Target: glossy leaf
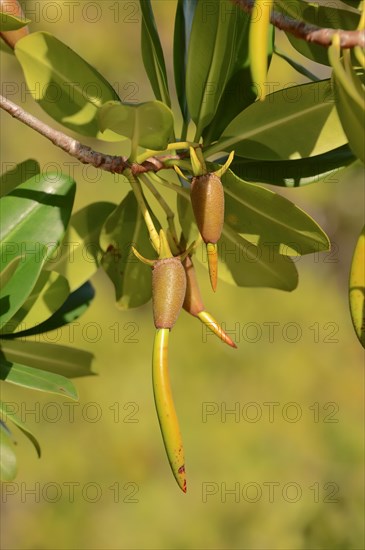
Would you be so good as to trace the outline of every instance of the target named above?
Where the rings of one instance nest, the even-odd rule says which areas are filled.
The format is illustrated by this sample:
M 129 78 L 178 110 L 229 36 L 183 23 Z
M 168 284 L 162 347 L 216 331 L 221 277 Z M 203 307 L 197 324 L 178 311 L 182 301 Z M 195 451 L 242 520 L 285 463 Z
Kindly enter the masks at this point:
M 231 122 L 224 132 L 219 144 L 207 149 L 207 154 L 219 149 L 228 151 L 235 150 L 236 154 L 247 158 L 265 160 L 284 160 L 304 158 L 322 154 L 344 145 L 347 141 L 336 111 L 330 81 L 325 80 L 320 82 L 311 83 L 282 90 L 269 95 L 264 102 L 257 102 L 246 109 Z
M 54 373 L 69 378 L 92 375 L 91 366 L 93 358 L 93 354 L 71 347 L 17 339 L 11 340 L 0 339 L 1 350 L 9 363 L 21 363 L 42 371 Z
M 254 102 L 256 98 L 256 90 L 252 80 L 249 57 L 248 38 L 248 32 L 250 21 L 250 16 L 241 10 L 241 17 L 246 20 L 242 23 L 241 38 L 237 51 L 236 62 L 232 70 L 232 75 L 228 81 L 218 106 L 213 120 L 205 129 L 203 133 L 204 143 L 206 145 L 219 138 L 223 131 L 234 118 L 242 111 Z M 273 50 L 274 36 L 273 27 L 269 26 L 269 35 L 267 55 L 267 61 L 269 67 Z
M 333 44 L 329 50 L 330 61 L 333 67 L 333 80 L 334 84 L 337 110 L 344 130 L 348 138 L 351 149 L 364 164 L 365 162 L 365 138 L 364 131 L 365 109 L 365 89 L 359 77 L 353 69 L 349 52 L 344 52 L 343 62 L 340 59 L 340 48 Z
M 46 269 L 53 270 L 64 276 L 68 281 L 71 291 L 74 291 L 90 279 L 99 267 L 102 253 L 99 243 L 100 230 L 110 213 L 115 209 L 116 205 L 109 202 L 99 202 L 90 204 L 77 212 L 72 217 L 67 232 L 63 241 L 59 248 L 46 265 Z
M 232 230 L 242 235 L 248 240 L 257 244 L 272 246 L 281 254 L 292 255 L 300 255 L 312 253 L 329 249 L 329 239 L 317 223 L 306 213 L 287 199 L 278 194 L 260 186 L 245 182 L 238 177 L 229 169 L 222 177 L 225 194 L 225 222 Z
M 41 450 L 39 442 L 33 434 L 28 428 L 14 412 L 8 407 L 6 403 L 0 401 L 0 412 L 1 416 L 4 421 L 9 420 L 18 427 L 31 442 L 35 448 L 35 449 L 39 458 L 41 455 Z
M 231 229 L 225 224 L 222 236 L 218 246 L 220 259 L 219 270 L 219 277 L 227 282 L 246 287 L 268 287 L 288 291 L 292 291 L 297 287 L 298 281 L 298 275 L 296 267 L 293 261 L 288 257 L 278 253 L 276 245 L 269 245 L 259 243 L 255 245 L 244 238 Z
M 290 0 L 290 2 L 283 0 L 275 0 L 275 9 L 294 18 L 325 28 L 352 30 L 356 29 L 360 20 L 359 3 L 354 1 L 350 2 L 352 9 L 346 8 L 343 3 L 336 0 L 332 0 L 329 2 L 305 2 L 301 0 Z M 292 46 L 300 53 L 312 61 L 326 65 L 330 65 L 327 48 L 321 46 L 296 37 L 291 33 L 287 32 L 287 36 Z
M 354 329 L 359 340 L 363 347 L 365 348 L 365 227 L 364 227 L 358 239 L 353 256 L 351 267 L 349 285 L 349 295 L 350 311 Z
M 6 382 L 21 386 L 29 389 L 56 394 L 76 400 L 78 399 L 77 392 L 72 382 L 63 376 L 51 372 L 47 372 L 42 370 L 17 363 L 12 363 L 5 359 L 4 356 L 0 356 L 0 378 Z
M 288 187 L 298 187 L 323 180 L 331 182 L 338 182 L 336 174 L 356 160 L 356 159 L 347 144 L 341 147 L 320 155 L 297 160 L 279 161 L 262 161 L 246 159 L 235 156 L 231 169 L 237 176 L 246 181 L 269 184 Z
M 295 70 L 300 74 L 304 76 L 313 82 L 320 81 L 320 78 L 310 71 L 303 65 L 299 63 L 283 52 L 275 48 L 275 54 L 279 57 L 285 61 Z
M 222 235 L 218 243 L 219 261 L 218 278 L 236 286 L 249 287 L 269 287 L 289 291 L 294 290 L 298 282 L 298 274 L 294 263 L 289 257 L 278 254 L 279 245 L 271 242 L 270 246 L 260 242 L 256 244 L 249 241 L 240 235 L 225 222 Z M 193 217 L 191 206 L 185 198 L 178 196 L 178 210 L 181 215 L 180 219 L 185 238 L 189 241 L 195 238 L 198 232 Z M 208 268 L 207 257 L 205 247 L 201 247 L 193 257 Z
M 45 255 L 45 247 L 39 250 L 39 254 L 28 255 L 22 258 L 18 263 L 17 268 L 5 286 L 0 288 L 0 303 L 1 307 L 0 318 L 0 328 L 4 327 L 13 317 L 17 313 L 32 291 L 39 277 L 43 264 L 43 258 Z M 1 255 L 6 255 L 6 248 L 1 247 Z M 6 267 L 7 267 L 13 262 L 9 262 Z M 13 260 L 19 258 L 17 255 Z M 25 243 L 30 245 L 33 243 Z
M 186 73 L 188 50 L 193 18 L 198 0 L 178 0 L 175 19 L 173 55 L 174 63 L 174 73 L 176 90 L 180 107 L 184 119 L 187 123 L 190 118 L 188 111 L 186 96 Z
M 53 315 L 43 322 L 38 324 L 31 328 L 19 331 L 19 326 L 17 332 L 2 334 L 0 338 L 9 339 L 24 337 L 51 331 L 73 322 L 79 318 L 88 308 L 95 294 L 95 292 L 92 286 L 89 282 L 86 282 L 77 290 L 70 294 L 60 309 L 57 310 Z
M 318 26 L 322 28 L 353 30 L 357 28 L 360 19 L 359 2 L 351 1 L 352 9 L 346 8 L 343 3 L 336 0 L 332 0 L 329 2 L 304 2 L 300 0 L 291 0 L 288 2 L 285 0 L 275 0 L 275 9 L 282 13 L 301 20 Z M 300 53 L 312 61 L 326 65 L 330 65 L 327 48 L 299 38 L 288 32 L 287 36 L 292 46 Z
M 286 34 L 289 41 L 293 48 L 303 56 L 314 62 L 325 65 L 330 65 L 328 57 L 328 53 L 327 48 L 324 47 L 311 42 L 308 42 L 300 38 L 295 37 L 294 35 L 288 32 Z
M 169 94 L 167 77 L 165 63 L 162 49 L 150 0 L 140 0 L 140 6 L 142 14 L 141 39 L 142 59 L 143 57 L 144 66 L 150 81 L 156 99 L 165 103 L 166 105 L 171 106 Z
M 135 105 L 129 105 L 114 101 L 106 103 L 100 110 L 99 115 L 100 130 L 110 129 L 122 136 L 130 139 L 132 143 L 149 149 L 158 150 L 164 150 L 166 147 L 173 132 L 173 116 L 171 110 L 163 103 L 159 101 L 151 101 Z
M 0 475 L 2 481 L 12 481 L 16 477 L 17 469 L 17 461 L 13 443 L 6 430 L 5 430 L 1 424 L 0 437 Z
M 58 274 L 53 272 L 42 271 L 35 285 L 25 301 L 23 303 L 21 307 L 11 319 L 11 330 L 14 330 L 20 323 L 24 326 L 30 328 L 49 318 L 56 310 L 60 308 L 67 298 L 69 294 L 69 287 L 66 279 Z M 2 331 L 8 332 L 8 328 L 6 325 Z
M 102 266 L 114 284 L 117 304 L 122 309 L 126 309 L 140 306 L 149 301 L 152 294 L 152 275 L 151 268 L 138 260 L 134 255 L 131 249 L 132 244 L 144 257 L 154 258 L 154 252 L 150 243 L 148 232 L 138 208 L 134 195 L 131 191 L 127 196 L 107 219 L 100 235 L 100 244 L 104 252 Z
M 16 165 L 12 168 L 8 170 L 0 176 L 0 197 L 4 196 L 10 192 L 15 188 L 25 182 L 32 177 L 40 173 L 40 167 L 38 161 L 33 159 L 29 159 Z M 12 166 L 15 163 L 8 163 Z
M 11 13 L 6 13 L 2 12 L 0 7 L 0 31 L 4 32 L 7 31 L 13 31 L 19 29 L 28 25 L 32 20 L 20 18 L 10 14 Z
M 200 0 L 196 6 L 189 43 L 186 78 L 186 94 L 189 112 L 197 127 L 197 138 L 201 135 L 204 128 L 213 120 L 224 91 L 238 64 L 243 65 L 244 61 L 240 58 L 247 46 L 247 17 L 238 7 L 233 5 L 229 0 L 223 0 L 213 3 L 207 0 Z
M 0 273 L 0 289 L 4 287 L 10 280 L 14 274 L 17 269 L 21 259 L 21 255 L 14 257 L 4 268 Z
M 336 0 L 332 0 L 328 2 L 309 2 L 301 0 L 275 0 L 275 10 L 297 20 L 304 21 L 323 28 L 329 28 L 349 30 L 353 30 L 357 28 L 360 18 L 360 12 L 357 10 L 340 9 L 341 3 L 336 4 Z
M 75 182 L 67 176 L 50 173 L 46 175 L 38 175 L 28 180 L 0 199 L 0 203 L 2 215 L 0 237 L 2 249 L 1 259 L 3 267 L 19 254 L 24 258 L 31 255 L 38 261 L 42 263 L 50 257 L 59 244 L 64 234 L 71 215 L 75 192 Z M 45 246 L 46 254 L 42 253 Z
M 15 54 L 22 67 L 28 87 L 34 98 L 49 116 L 66 127 L 81 134 L 109 141 L 120 140 L 120 137 L 108 132 L 104 134 L 100 134 L 97 119 L 98 110 L 106 101 L 119 100 L 118 96 L 112 87 L 99 72 L 65 44 L 49 33 L 45 32 L 34 32 L 17 43 L 15 47 Z

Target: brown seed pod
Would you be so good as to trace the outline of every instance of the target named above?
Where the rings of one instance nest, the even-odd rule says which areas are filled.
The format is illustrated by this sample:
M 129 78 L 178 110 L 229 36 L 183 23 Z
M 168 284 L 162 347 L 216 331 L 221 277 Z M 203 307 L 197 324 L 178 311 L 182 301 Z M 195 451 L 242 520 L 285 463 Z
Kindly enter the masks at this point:
M 222 184 L 220 179 L 215 173 L 209 173 L 204 175 L 194 177 L 191 186 L 191 201 L 197 225 L 200 233 L 205 243 L 211 243 L 215 244 L 219 239 L 221 235 L 224 221 L 224 193 Z
M 153 311 L 155 327 L 172 329 L 176 321 L 183 304 L 186 290 L 186 277 L 185 270 L 179 258 L 171 257 L 157 260 L 153 267 L 152 280 Z
M 185 298 L 183 304 L 183 308 L 189 313 L 194 316 L 198 316 L 198 314 L 204 310 L 204 306 L 201 295 L 193 263 L 190 257 L 191 256 L 187 256 L 183 262 L 184 267 L 186 272 L 187 282 Z
M 11 31 L 4 31 L 0 33 L 1 38 L 14 50 L 15 45 L 20 39 L 29 34 L 29 30 L 28 25 L 19 29 Z M 17 0 L 0 0 L 0 12 L 7 13 L 13 16 L 25 19 L 25 17 L 21 7 Z

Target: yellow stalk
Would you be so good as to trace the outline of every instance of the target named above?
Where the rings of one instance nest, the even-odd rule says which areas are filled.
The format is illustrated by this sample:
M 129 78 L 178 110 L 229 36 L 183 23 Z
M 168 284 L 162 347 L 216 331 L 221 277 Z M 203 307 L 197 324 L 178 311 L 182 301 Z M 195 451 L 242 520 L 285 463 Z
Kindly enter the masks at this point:
M 218 253 L 217 244 L 207 243 L 206 247 L 208 260 L 208 264 L 210 280 L 212 288 L 214 292 L 216 291 L 218 275 Z

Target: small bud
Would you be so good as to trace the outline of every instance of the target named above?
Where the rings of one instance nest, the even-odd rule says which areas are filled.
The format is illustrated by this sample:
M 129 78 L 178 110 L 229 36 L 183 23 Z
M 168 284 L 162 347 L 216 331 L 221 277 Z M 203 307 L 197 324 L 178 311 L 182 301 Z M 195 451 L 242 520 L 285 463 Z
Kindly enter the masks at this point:
M 179 258 L 172 257 L 161 259 L 156 261 L 153 268 L 152 280 L 153 311 L 155 328 L 166 328 L 170 329 L 174 326 L 183 304 L 186 290 L 186 276 L 184 268 Z

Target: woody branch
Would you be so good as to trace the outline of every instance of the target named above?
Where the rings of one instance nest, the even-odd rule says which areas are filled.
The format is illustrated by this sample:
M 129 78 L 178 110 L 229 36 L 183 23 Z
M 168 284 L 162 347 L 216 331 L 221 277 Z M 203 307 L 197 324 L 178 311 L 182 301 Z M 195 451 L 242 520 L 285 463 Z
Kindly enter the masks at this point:
M 70 155 L 85 164 L 90 164 L 96 168 L 113 173 L 123 174 L 124 170 L 130 170 L 134 176 L 148 172 L 158 172 L 159 170 L 172 168 L 167 161 L 183 159 L 186 155 L 182 154 L 178 155 L 166 155 L 159 157 L 151 157 L 140 164 L 128 161 L 127 157 L 110 155 L 96 151 L 65 134 L 49 126 L 0 94 L 0 108 L 2 109 L 21 122 L 33 129 Z
M 334 34 L 340 34 L 340 44 L 341 48 L 353 48 L 357 46 L 365 47 L 365 30 L 344 30 L 340 29 L 324 28 L 295 19 L 280 13 L 273 10 L 271 14 L 270 22 L 280 30 L 282 30 L 308 42 L 316 44 L 325 47 L 331 46 Z M 250 14 L 254 10 L 255 0 L 230 0 L 244 11 Z

